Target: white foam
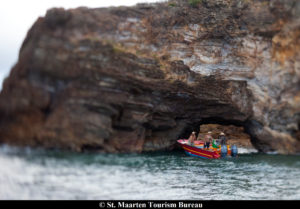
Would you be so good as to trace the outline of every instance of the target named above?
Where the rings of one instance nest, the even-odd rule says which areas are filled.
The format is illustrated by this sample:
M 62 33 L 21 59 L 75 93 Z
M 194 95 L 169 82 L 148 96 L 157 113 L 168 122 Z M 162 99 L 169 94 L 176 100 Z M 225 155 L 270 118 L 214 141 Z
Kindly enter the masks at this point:
M 238 147 L 238 154 L 245 154 L 256 153 L 259 151 L 253 148 L 246 148 Z

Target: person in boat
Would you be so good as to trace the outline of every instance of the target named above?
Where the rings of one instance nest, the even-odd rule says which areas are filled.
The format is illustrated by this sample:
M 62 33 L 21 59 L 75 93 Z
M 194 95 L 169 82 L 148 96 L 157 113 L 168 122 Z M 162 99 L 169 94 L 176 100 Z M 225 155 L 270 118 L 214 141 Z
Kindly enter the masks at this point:
M 226 145 L 226 140 L 227 140 L 225 135 L 224 132 L 221 132 L 218 138 L 219 139 L 219 143 L 222 145 Z
M 207 148 L 207 150 L 210 146 L 211 141 L 212 143 L 213 138 L 211 134 L 213 133 L 209 131 L 205 136 L 204 139 L 205 143 L 204 144 L 204 148 Z
M 196 140 L 196 132 L 193 131 L 190 136 L 188 140 L 188 142 L 190 145 L 194 145 L 194 141 Z

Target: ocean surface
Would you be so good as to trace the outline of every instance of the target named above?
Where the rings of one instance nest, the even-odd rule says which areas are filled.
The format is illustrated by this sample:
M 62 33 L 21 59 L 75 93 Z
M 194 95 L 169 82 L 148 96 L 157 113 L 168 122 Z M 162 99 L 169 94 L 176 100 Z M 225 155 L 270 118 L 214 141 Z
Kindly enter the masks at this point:
M 272 154 L 246 153 L 240 154 L 238 158 L 232 158 L 216 160 L 209 160 L 187 156 L 183 151 L 140 154 L 97 154 L 86 153 L 82 154 L 58 151 L 46 151 L 42 149 L 16 148 L 7 146 L 0 146 L 0 199 L 44 200 L 63 199 L 69 200 L 78 199 L 125 199 L 136 200 L 141 199 L 202 200 L 235 200 L 279 200 L 300 199 L 300 156 L 288 156 Z

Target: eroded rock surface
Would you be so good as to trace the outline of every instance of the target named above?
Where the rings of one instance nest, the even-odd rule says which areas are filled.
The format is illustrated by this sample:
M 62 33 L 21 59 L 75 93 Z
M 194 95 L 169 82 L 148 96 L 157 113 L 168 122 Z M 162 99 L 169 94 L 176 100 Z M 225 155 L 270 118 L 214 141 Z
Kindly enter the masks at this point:
M 0 98 L 0 142 L 18 145 L 41 146 L 49 148 L 60 148 L 78 151 L 86 150 L 96 150 L 110 152 L 135 152 L 170 149 L 175 145 L 177 137 L 184 137 L 192 127 L 210 118 L 242 124 L 250 135 L 253 145 L 261 151 L 277 151 L 281 153 L 294 153 L 300 151 L 299 125 L 300 117 L 300 1 L 273 1 L 204 0 L 192 6 L 186 1 L 176 1 L 154 4 L 141 4 L 134 7 L 103 8 L 97 9 L 78 8 L 69 10 L 52 9 L 47 12 L 46 16 L 38 19 L 28 33 L 20 51 L 19 60 L 4 83 Z

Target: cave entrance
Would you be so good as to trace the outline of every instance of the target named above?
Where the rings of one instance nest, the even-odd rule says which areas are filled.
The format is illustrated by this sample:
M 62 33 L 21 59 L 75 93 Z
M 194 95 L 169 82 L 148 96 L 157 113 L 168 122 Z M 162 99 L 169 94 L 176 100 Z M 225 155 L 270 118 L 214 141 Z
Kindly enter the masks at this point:
M 199 135 L 200 139 L 203 139 L 205 134 L 209 131 L 213 132 L 212 133 L 213 138 L 218 138 L 218 135 L 222 132 L 226 133 L 227 140 L 227 144 L 230 145 L 234 144 L 238 146 L 238 147 L 242 147 L 252 149 L 254 148 L 251 142 L 251 138 L 250 136 L 246 131 L 246 122 L 234 120 L 229 120 L 221 118 L 213 117 L 209 118 L 205 118 L 197 121 L 191 121 L 187 123 L 186 127 L 180 135 L 179 138 L 182 138 L 187 139 L 190 135 L 192 131 L 195 131 L 198 138 Z

